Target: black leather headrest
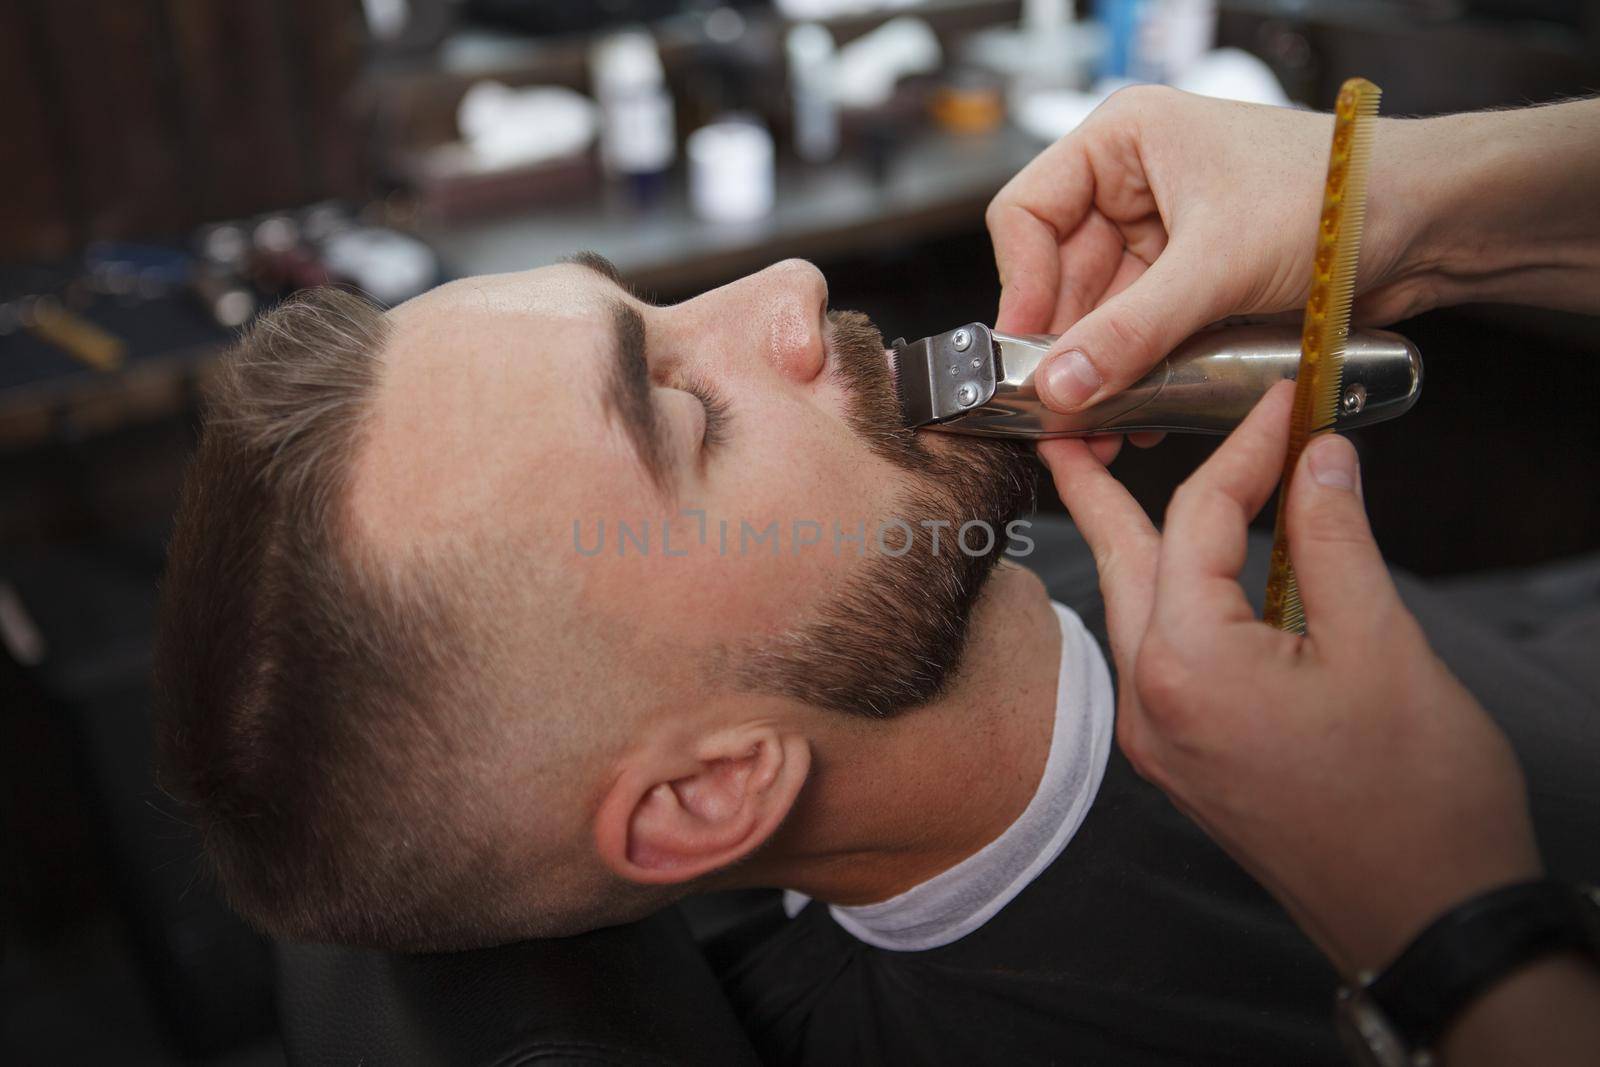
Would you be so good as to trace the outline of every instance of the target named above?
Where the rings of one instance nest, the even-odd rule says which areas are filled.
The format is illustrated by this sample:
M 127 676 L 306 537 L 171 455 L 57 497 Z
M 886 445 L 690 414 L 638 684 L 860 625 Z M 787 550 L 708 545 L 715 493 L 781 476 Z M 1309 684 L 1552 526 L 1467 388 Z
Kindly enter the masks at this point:
M 404 955 L 329 946 L 279 944 L 277 951 L 280 1022 L 289 1062 L 298 1065 L 429 1065 L 510 1067 L 517 1064 L 756 1064 L 758 1060 L 679 913 L 670 909 L 641 922 L 569 938 L 534 941 L 463 953 Z

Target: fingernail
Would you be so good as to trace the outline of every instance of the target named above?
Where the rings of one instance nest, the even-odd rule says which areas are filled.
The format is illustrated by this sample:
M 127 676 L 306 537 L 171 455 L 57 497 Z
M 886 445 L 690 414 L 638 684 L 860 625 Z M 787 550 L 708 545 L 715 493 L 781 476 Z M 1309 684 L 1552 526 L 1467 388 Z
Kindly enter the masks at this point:
M 1355 490 L 1357 478 L 1357 457 L 1353 446 L 1344 438 L 1331 434 L 1312 443 L 1308 450 L 1307 461 L 1314 480 L 1322 486 L 1350 491 Z
M 1082 351 L 1073 350 L 1055 357 L 1044 367 L 1042 383 L 1045 396 L 1056 407 L 1063 410 L 1072 410 L 1082 405 L 1097 392 L 1103 383 L 1103 378 Z

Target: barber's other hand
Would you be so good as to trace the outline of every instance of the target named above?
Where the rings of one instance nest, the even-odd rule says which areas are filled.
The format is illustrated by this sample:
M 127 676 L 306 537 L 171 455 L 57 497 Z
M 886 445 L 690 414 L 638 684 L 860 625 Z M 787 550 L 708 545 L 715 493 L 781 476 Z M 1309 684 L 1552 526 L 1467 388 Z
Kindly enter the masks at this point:
M 1259 622 L 1236 579 L 1246 556 L 1247 525 L 1273 492 L 1285 453 L 1291 385 L 1277 386 L 1222 446 L 1173 496 L 1163 535 L 1082 441 L 1049 441 L 1039 449 L 1098 564 L 1119 681 L 1118 740 L 1128 758 L 1270 890 L 1346 974 L 1383 967 L 1432 918 L 1479 891 L 1540 873 L 1521 771 L 1503 734 L 1432 652 L 1416 620 L 1401 603 L 1369 530 L 1352 445 L 1332 434 L 1314 441 L 1300 461 L 1288 506 L 1289 540 L 1310 629 L 1302 638 Z
M 1077 129 L 1046 149 L 1004 187 L 989 206 L 986 218 L 1003 287 L 996 328 L 1007 332 L 1063 334 L 1038 377 L 1041 399 L 1054 410 L 1069 411 L 1107 397 L 1137 380 L 1184 339 L 1209 324 L 1235 315 L 1266 316 L 1304 307 L 1332 127 L 1331 115 L 1215 100 L 1153 85 L 1117 91 Z M 1426 220 L 1401 144 L 1415 126 L 1391 121 L 1379 123 L 1369 183 L 1369 206 L 1358 279 L 1357 321 L 1386 323 L 1429 306 L 1417 239 Z

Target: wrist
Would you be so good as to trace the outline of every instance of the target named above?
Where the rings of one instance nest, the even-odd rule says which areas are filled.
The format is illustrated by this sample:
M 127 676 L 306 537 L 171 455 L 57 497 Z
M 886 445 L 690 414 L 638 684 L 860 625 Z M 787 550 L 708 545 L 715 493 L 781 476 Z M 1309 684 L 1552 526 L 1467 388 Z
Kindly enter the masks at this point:
M 1417 120 L 1409 174 L 1420 211 L 1413 255 L 1416 269 L 1440 305 L 1495 298 L 1486 283 L 1527 266 L 1526 251 L 1513 234 L 1501 232 L 1512 207 L 1502 201 L 1504 189 L 1521 183 L 1507 180 L 1522 161 L 1504 157 L 1495 127 L 1503 115 L 1496 113 L 1470 113 Z
M 1471 1062 L 1508 1063 L 1524 1062 L 1548 1065 L 1593 1063 L 1600 1032 L 1600 1021 L 1593 1007 L 1600 1001 L 1600 965 L 1591 957 L 1573 949 L 1542 956 L 1507 974 L 1467 1006 L 1443 1033 L 1437 1046 L 1446 1065 Z
M 1545 872 L 1531 843 L 1525 850 L 1521 848 L 1496 858 L 1492 853 L 1480 853 L 1471 868 L 1447 871 L 1437 866 L 1416 875 L 1374 884 L 1367 900 L 1354 899 L 1355 906 L 1345 911 L 1337 924 L 1329 924 L 1326 933 L 1330 958 L 1342 975 L 1351 980 L 1360 974 L 1381 972 L 1435 919 L 1477 896 L 1505 885 L 1538 879 Z
M 1592 279 L 1600 268 L 1600 221 L 1590 205 L 1594 183 L 1600 180 L 1600 153 L 1593 134 L 1600 129 L 1600 100 L 1507 111 L 1468 113 L 1394 122 L 1397 133 L 1377 149 L 1393 155 L 1390 192 L 1404 207 L 1403 249 L 1398 257 L 1399 271 L 1420 294 L 1412 310 L 1472 301 L 1511 302 L 1582 310 L 1592 308 Z
M 1503 1027 L 1508 1020 L 1507 1008 L 1528 1000 L 1530 974 L 1547 986 L 1547 995 L 1585 977 L 1581 968 L 1574 972 L 1565 953 L 1581 952 L 1591 964 L 1600 958 L 1600 893 L 1591 888 L 1542 879 L 1505 886 L 1477 896 L 1436 918 L 1381 975 L 1366 975 L 1340 992 L 1337 1002 L 1341 1030 L 1361 1062 L 1391 1067 L 1433 1061 L 1433 1053 L 1445 1046 L 1454 1054 L 1462 1044 L 1461 1032 L 1482 1031 L 1492 1017 Z M 1551 958 L 1561 961 L 1553 969 L 1545 964 Z
M 1388 120 L 1381 125 L 1368 208 L 1374 222 L 1382 222 L 1392 245 L 1388 275 L 1373 280 L 1378 284 L 1397 287 L 1404 292 L 1396 318 L 1418 313 L 1459 300 L 1461 281 L 1470 271 L 1460 218 L 1471 181 L 1455 141 L 1460 135 L 1450 125 L 1454 117 Z

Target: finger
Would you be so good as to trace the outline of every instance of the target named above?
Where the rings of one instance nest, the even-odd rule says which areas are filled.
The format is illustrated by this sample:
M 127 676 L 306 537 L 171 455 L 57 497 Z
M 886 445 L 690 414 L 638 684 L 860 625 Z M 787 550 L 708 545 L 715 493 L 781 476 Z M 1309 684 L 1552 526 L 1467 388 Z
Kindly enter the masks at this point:
M 1281 479 L 1294 386 L 1289 381 L 1276 384 L 1216 451 L 1175 493 L 1168 508 L 1157 586 L 1157 611 L 1162 619 L 1184 628 L 1255 618 L 1236 578 L 1246 556 L 1248 527 Z
M 990 207 L 987 217 L 1002 289 L 995 327 L 1002 332 L 1033 333 L 1046 330 L 1053 316 L 1060 279 L 1059 237 L 1053 226 L 1018 205 L 998 205 L 998 201 Z
M 1285 516 L 1291 554 L 1310 633 L 1339 635 L 1367 630 L 1399 603 L 1398 594 L 1373 537 L 1363 504 L 1357 455 L 1350 442 L 1334 433 L 1315 438 L 1306 449 L 1293 477 Z
M 1175 242 L 1124 290 L 1110 298 L 1066 331 L 1053 346 L 1053 352 L 1037 373 L 1037 386 L 1042 400 L 1053 410 L 1071 412 L 1113 394 L 1140 378 L 1187 337 L 1227 313 L 1224 293 L 1216 279 L 1216 271 L 1183 242 Z
M 1091 452 L 1098 461 L 1104 466 L 1109 466 L 1120 452 L 1124 441 L 1124 436 L 1119 434 L 1104 434 L 1090 437 L 1086 439 Z
M 1122 238 L 1116 227 L 1097 211 L 1091 209 L 1080 226 L 1069 235 L 1059 249 L 1059 286 L 1048 332 L 1062 334 L 1103 300 L 1124 258 Z
M 1143 431 L 1128 434 L 1127 439 L 1136 447 L 1143 449 L 1151 448 L 1161 443 L 1167 435 L 1165 431 Z
M 1091 453 L 1086 441 L 1059 439 L 1041 442 L 1037 451 L 1053 475 L 1057 491 L 1094 556 L 1106 605 L 1108 630 L 1118 664 L 1130 664 L 1148 623 L 1160 538 L 1142 507 Z
M 1134 284 L 1143 274 L 1155 259 L 1147 260 L 1135 254 L 1124 244 L 1116 270 L 1099 303 L 1103 303 L 1119 295 Z M 1119 240 L 1123 238 L 1119 230 Z
M 1094 181 L 1081 136 L 1071 133 L 1043 151 L 1007 183 L 989 205 L 985 216 L 1003 289 L 996 326 L 1006 332 L 1037 332 L 1046 328 L 1055 307 L 1060 278 L 1058 248 L 1083 222 L 1093 203 Z

